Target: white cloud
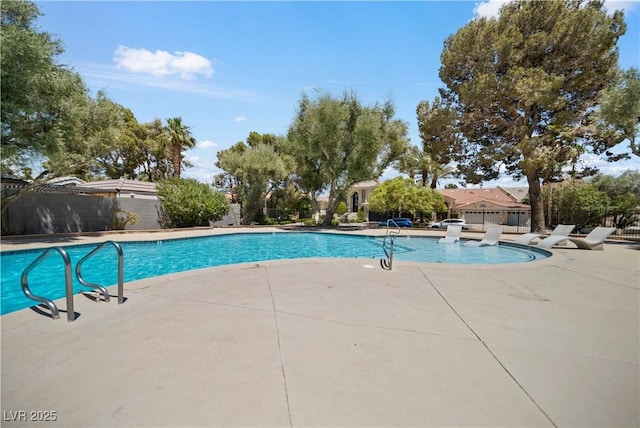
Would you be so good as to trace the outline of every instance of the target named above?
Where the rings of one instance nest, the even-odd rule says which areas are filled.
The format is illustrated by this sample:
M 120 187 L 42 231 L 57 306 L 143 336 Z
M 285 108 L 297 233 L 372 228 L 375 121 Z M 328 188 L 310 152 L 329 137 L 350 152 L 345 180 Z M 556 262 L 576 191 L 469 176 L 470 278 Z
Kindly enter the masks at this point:
M 487 18 L 496 17 L 499 15 L 499 9 L 510 0 L 488 0 L 480 3 L 476 3 L 474 7 L 474 13 L 476 17 L 483 17 Z
M 76 64 L 76 69 L 92 86 L 116 88 L 123 90 L 139 90 L 143 87 L 148 87 L 193 94 L 218 99 L 241 100 L 253 103 L 264 102 L 264 98 L 248 90 L 219 87 L 208 83 L 200 83 L 194 80 L 157 78 L 152 80 L 147 75 L 121 70 L 116 70 L 115 67 L 89 63 L 85 64 Z
M 198 156 L 194 155 L 185 156 L 185 158 L 192 166 L 184 170 L 182 175 L 186 178 L 192 178 L 202 183 L 212 184 L 210 183 L 213 182 L 213 177 L 216 173 L 217 169 L 215 166 L 213 161 L 202 159 Z
M 193 79 L 196 75 L 201 74 L 209 77 L 213 75 L 214 71 L 211 61 L 195 53 L 177 51 L 172 54 L 166 51 L 158 50 L 154 52 L 144 49 L 135 49 L 120 45 L 115 52 L 114 59 L 118 68 L 135 73 L 150 74 L 156 77 L 160 77 L 176 75 L 183 79 L 189 80 Z
M 631 154 L 631 159 L 627 159 L 614 162 L 608 162 L 598 155 L 589 153 L 584 155 L 583 155 L 580 161 L 580 167 L 586 167 L 597 168 L 602 174 L 616 177 L 628 170 L 639 171 L 640 157 Z
M 239 116 L 234 118 L 234 122 L 238 123 L 247 121 L 247 118 L 243 116 Z
M 200 141 L 197 143 L 197 147 L 206 149 L 209 148 L 217 148 L 218 146 L 218 144 L 213 142 L 214 141 L 207 140 L 203 140 L 205 141 Z
M 182 175 L 186 178 L 192 178 L 202 183 L 211 184 L 215 175 L 221 171 L 215 166 L 215 161 L 201 159 L 197 156 L 187 156 L 186 158 L 193 166 L 185 169 Z
M 475 17 L 479 18 L 483 17 L 487 18 L 498 17 L 500 7 L 513 0 L 487 0 L 475 4 L 474 9 L 474 13 Z M 616 10 L 623 10 L 626 12 L 631 12 L 636 9 L 640 3 L 636 0 L 605 0 L 604 7 L 608 13 L 612 13 Z

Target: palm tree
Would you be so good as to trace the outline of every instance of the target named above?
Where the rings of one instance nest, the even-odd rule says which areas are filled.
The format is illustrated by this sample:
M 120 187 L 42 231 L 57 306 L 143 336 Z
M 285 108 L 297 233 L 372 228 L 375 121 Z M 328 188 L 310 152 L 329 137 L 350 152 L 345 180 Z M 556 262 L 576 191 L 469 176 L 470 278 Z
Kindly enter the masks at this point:
M 183 156 L 181 151 L 195 147 L 197 140 L 191 135 L 190 126 L 183 125 L 181 117 L 167 118 L 167 125 L 166 129 L 170 144 L 172 164 L 175 176 L 179 178 L 180 176 Z
M 429 172 L 431 168 L 432 161 L 428 153 L 426 153 L 415 146 L 411 146 L 410 150 L 405 153 L 398 161 L 396 166 L 399 171 L 408 175 L 414 182 L 417 177 L 420 177 L 422 186 L 426 186 L 426 183 L 429 177 Z
M 444 165 L 438 164 L 434 162 L 431 166 L 431 181 L 430 186 L 432 189 L 436 189 L 437 185 L 441 179 L 451 178 L 455 177 L 457 172 L 457 168 L 453 166 L 449 165 Z
M 410 150 L 399 160 L 396 166 L 401 173 L 406 173 L 414 181 L 416 177 L 420 177 L 422 186 L 426 187 L 428 182 L 430 188 L 435 189 L 438 183 L 441 179 L 454 177 L 456 172 L 456 168 L 448 165 L 442 165 L 435 162 L 429 154 L 413 145 Z

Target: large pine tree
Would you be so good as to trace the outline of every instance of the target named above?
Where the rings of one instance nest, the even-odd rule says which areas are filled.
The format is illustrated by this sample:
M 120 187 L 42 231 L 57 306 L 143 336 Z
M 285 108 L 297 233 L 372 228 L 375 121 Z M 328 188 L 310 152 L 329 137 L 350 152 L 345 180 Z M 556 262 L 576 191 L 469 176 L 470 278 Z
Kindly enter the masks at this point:
M 558 176 L 564 166 L 575 162 L 588 146 L 603 150 L 608 145 L 590 122 L 590 115 L 602 91 L 615 83 L 618 59 L 617 40 L 626 31 L 622 11 L 607 15 L 602 1 L 562 0 L 536 1 L 517 0 L 503 6 L 497 19 L 476 19 L 448 38 L 441 56 L 440 76 L 447 87 L 442 94 L 459 108 L 461 129 L 465 137 L 459 150 L 459 169 L 470 183 L 492 179 L 504 172 L 518 178 L 527 178 L 532 209 L 532 231 L 544 230 L 541 182 Z

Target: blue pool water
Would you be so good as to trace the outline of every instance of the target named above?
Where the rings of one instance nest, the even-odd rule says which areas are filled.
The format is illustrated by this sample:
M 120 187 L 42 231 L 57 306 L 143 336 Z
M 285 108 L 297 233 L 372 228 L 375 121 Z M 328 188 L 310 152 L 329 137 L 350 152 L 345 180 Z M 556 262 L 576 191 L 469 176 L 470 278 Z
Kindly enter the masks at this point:
M 124 254 L 124 282 L 177 272 L 222 265 L 278 259 L 325 257 L 380 259 L 385 257 L 382 248 L 382 237 L 374 237 L 305 232 L 287 232 L 283 233 L 264 233 L 234 234 L 160 241 L 130 242 L 120 243 Z M 449 245 L 439 244 L 436 238 L 395 236 L 394 260 L 440 263 L 486 264 L 519 263 L 547 257 L 547 252 L 504 244 L 496 247 L 466 247 L 460 243 Z M 36 303 L 26 298 L 21 289 L 20 280 L 23 270 L 42 253 L 43 249 L 37 250 L 1 252 L 1 310 L 3 314 L 32 306 Z M 49 257 L 31 271 L 28 278 L 31 290 L 34 294 L 53 299 L 64 297 L 64 269 L 61 256 L 54 251 Z M 83 276 L 89 282 L 109 286 L 117 283 L 117 255 L 114 247 L 108 246 L 83 263 Z M 72 272 L 79 260 L 97 245 L 86 245 L 65 247 L 72 261 Z M 74 288 L 77 292 L 87 290 L 75 281 Z

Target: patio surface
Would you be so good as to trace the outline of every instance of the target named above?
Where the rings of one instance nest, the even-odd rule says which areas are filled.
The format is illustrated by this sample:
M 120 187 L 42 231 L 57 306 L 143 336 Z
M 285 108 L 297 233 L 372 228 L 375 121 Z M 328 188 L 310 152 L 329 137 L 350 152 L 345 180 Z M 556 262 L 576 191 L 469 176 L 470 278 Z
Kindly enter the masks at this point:
M 363 427 L 367 426 L 632 427 L 640 426 L 640 298 L 640 253 L 638 244 L 608 242 L 603 252 L 569 248 L 554 249 L 552 258 L 523 264 L 495 265 L 449 265 L 394 261 L 394 271 L 385 271 L 369 259 L 310 259 L 261 262 L 204 269 L 125 283 L 126 303 L 97 303 L 75 295 L 76 320 L 68 324 L 65 312 L 55 321 L 28 309 L 1 316 L 1 388 L 2 426 L 118 427 L 175 426 Z M 139 240 L 240 231 L 216 229 L 208 230 L 3 241 L 2 250 L 106 240 Z M 444 231 L 402 231 L 418 235 L 444 236 Z M 366 230 L 352 233 L 377 234 L 383 230 Z M 54 415 L 55 423 L 35 420 Z M 63 299 L 56 302 L 62 310 L 66 306 Z M 516 235 L 502 235 L 506 242 Z

